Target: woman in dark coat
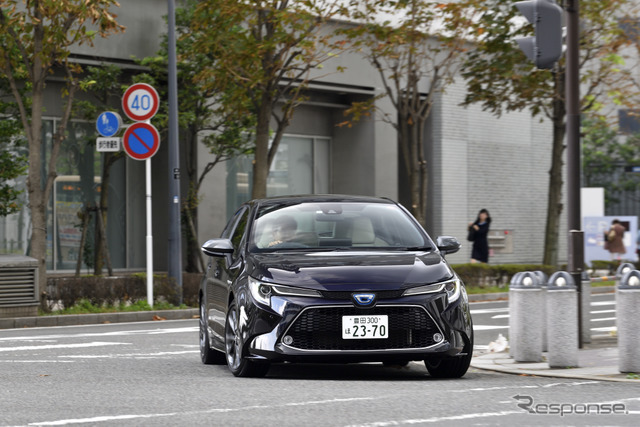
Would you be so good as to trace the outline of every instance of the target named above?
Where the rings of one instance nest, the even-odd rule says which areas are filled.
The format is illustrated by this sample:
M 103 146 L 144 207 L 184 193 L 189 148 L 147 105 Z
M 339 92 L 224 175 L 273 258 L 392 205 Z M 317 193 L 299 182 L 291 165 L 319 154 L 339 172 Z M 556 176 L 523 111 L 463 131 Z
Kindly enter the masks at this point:
M 489 249 L 487 235 L 491 221 L 490 213 L 485 209 L 481 209 L 478 214 L 477 218 L 474 223 L 470 223 L 468 228 L 469 232 L 469 240 L 473 240 L 473 244 L 471 258 L 471 263 L 481 262 L 486 263 L 488 262 L 489 254 Z

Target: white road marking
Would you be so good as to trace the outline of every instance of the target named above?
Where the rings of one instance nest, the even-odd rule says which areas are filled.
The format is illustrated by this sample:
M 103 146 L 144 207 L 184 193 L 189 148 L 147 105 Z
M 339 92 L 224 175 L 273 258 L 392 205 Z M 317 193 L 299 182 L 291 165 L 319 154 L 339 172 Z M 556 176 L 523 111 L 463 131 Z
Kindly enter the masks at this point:
M 346 403 L 371 400 L 384 399 L 385 397 L 359 397 L 354 398 L 340 398 L 325 400 L 314 401 L 292 402 L 282 404 L 268 405 L 257 405 L 234 408 L 215 408 L 206 410 L 149 414 L 138 414 L 105 416 L 98 416 L 89 418 L 48 421 L 27 424 L 31 426 L 50 425 L 64 425 L 71 424 L 109 422 L 118 420 L 141 419 L 146 419 L 166 417 L 192 415 L 201 415 L 217 413 L 241 412 L 249 410 L 264 409 L 271 409 L 296 406 L 304 406 L 321 405 L 339 403 Z
M 151 353 L 141 353 L 119 354 L 88 355 L 61 355 L 57 357 L 61 358 L 84 359 L 96 359 L 105 358 L 109 359 L 114 358 L 157 358 L 161 356 L 174 355 L 199 353 L 199 350 L 189 350 L 187 351 L 161 352 Z
M 610 332 L 617 331 L 617 327 L 615 326 L 611 326 L 613 327 L 605 327 L 595 328 L 591 328 L 591 331 L 600 332 Z
M 461 393 L 483 391 L 494 391 L 498 390 L 519 389 L 526 389 L 547 388 L 559 386 L 575 386 L 597 384 L 601 381 L 583 381 L 581 382 L 561 382 L 542 385 L 518 386 L 519 385 L 509 386 L 494 387 L 480 388 L 464 389 L 458 390 L 453 390 L 450 392 L 457 393 Z
M 601 306 L 612 305 L 616 305 L 616 302 L 614 301 L 600 301 L 598 302 L 591 302 L 590 305 L 593 306 Z
M 0 363 L 35 363 L 39 364 L 46 363 L 74 363 L 74 361 L 68 360 L 24 360 L 20 359 L 22 360 L 0 360 Z
M 507 329 L 510 327 L 507 325 L 502 326 L 500 325 L 473 325 L 474 332 L 475 331 L 489 330 L 500 329 Z
M 492 316 L 492 319 L 497 319 L 510 318 L 510 315 L 508 314 L 502 314 L 504 315 L 500 315 Z
M 73 348 L 77 348 L 98 347 L 102 346 L 125 345 L 130 345 L 130 343 L 108 342 L 92 342 L 91 343 L 63 344 L 34 346 L 5 347 L 5 348 L 0 347 L 0 352 L 19 351 L 23 351 L 46 350 L 50 349 Z
M 590 314 L 602 314 L 611 313 L 615 313 L 618 311 L 614 309 L 615 310 L 604 310 L 594 311 L 590 311 Z
M 618 319 L 615 317 L 609 317 L 611 318 L 603 318 L 591 319 L 591 322 L 597 322 L 610 321 Z
M 384 421 L 362 424 L 349 425 L 348 427 L 380 427 L 395 426 L 405 424 L 439 423 L 447 421 L 466 420 L 479 418 L 498 417 L 523 413 L 523 411 L 501 411 L 499 412 L 491 412 L 468 414 L 443 417 L 436 417 L 420 419 L 415 419 Z
M 483 309 L 474 310 L 476 309 L 469 310 L 472 315 L 477 314 L 483 314 L 500 313 L 504 313 L 509 312 L 509 308 L 507 307 L 503 307 L 499 308 Z
M 197 332 L 199 327 L 185 327 L 183 328 L 174 328 L 138 330 L 128 331 L 99 332 L 91 333 L 69 334 L 41 335 L 43 336 L 28 336 L 6 337 L 0 338 L 0 341 L 26 341 L 39 339 L 56 340 L 70 338 L 104 337 L 122 336 L 151 335 L 177 333 L 184 333 Z

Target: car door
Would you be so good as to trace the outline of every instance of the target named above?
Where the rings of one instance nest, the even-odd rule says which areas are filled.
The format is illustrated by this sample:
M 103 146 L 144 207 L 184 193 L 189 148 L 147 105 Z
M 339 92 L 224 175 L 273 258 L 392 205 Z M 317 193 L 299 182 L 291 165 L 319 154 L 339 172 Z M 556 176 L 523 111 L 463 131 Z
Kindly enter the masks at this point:
M 241 246 L 244 241 L 244 233 L 246 229 L 249 216 L 249 207 L 243 206 L 236 213 L 230 222 L 228 227 L 223 231 L 222 237 L 230 239 L 235 252 L 224 257 L 211 257 L 210 261 L 207 284 L 207 295 L 209 314 L 213 331 L 213 338 L 223 349 L 224 343 L 224 334 L 225 320 L 229 298 L 232 286 L 240 271 L 242 266 L 242 256 Z

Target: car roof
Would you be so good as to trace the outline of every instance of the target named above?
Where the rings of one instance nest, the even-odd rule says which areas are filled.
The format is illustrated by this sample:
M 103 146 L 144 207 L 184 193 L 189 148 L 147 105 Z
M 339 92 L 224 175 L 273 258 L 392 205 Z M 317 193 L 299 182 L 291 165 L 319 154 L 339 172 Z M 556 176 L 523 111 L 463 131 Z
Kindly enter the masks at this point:
M 303 195 L 281 196 L 272 197 L 261 199 L 255 199 L 246 203 L 261 206 L 268 206 L 284 204 L 313 203 L 318 202 L 346 203 L 350 202 L 369 203 L 396 204 L 395 202 L 389 199 L 369 196 L 361 196 L 332 194 L 324 194 L 320 195 Z

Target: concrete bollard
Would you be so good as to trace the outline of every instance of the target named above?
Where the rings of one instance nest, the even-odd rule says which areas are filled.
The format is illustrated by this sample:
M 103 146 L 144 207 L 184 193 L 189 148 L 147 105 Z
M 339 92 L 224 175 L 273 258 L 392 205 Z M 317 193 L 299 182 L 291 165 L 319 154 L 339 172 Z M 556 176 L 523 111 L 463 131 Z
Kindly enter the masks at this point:
M 578 348 L 579 344 L 578 335 L 577 290 L 573 278 L 568 272 L 555 272 L 548 281 L 547 307 L 548 363 L 551 368 L 578 367 Z
M 547 294 L 546 292 L 547 288 L 548 276 L 543 272 L 538 270 L 533 272 L 538 278 L 542 291 L 542 307 L 541 314 L 543 319 L 542 340 L 542 351 L 544 352 L 548 351 L 547 325 L 546 324 L 546 306 Z
M 543 318 L 541 314 L 542 298 L 542 290 L 537 276 L 530 272 L 524 272 L 511 284 L 509 294 L 510 328 L 510 341 L 513 348 L 513 358 L 518 362 L 540 362 L 542 358 L 542 342 Z
M 514 356 L 514 351 L 516 344 L 517 340 L 515 338 L 516 334 L 516 330 L 515 321 L 516 317 L 512 313 L 511 287 L 518 282 L 520 276 L 522 276 L 523 272 L 517 272 L 512 278 L 510 282 L 510 288 L 509 292 L 510 296 L 509 301 L 509 330 L 508 334 L 509 344 L 509 355 L 512 359 Z
M 591 303 L 591 281 L 587 272 L 583 270 L 581 280 L 581 290 L 580 294 L 581 314 L 581 329 L 582 343 L 591 343 L 591 323 L 590 319 Z
M 636 373 L 640 372 L 640 272 L 636 270 L 631 270 L 624 273 L 617 286 L 616 301 L 617 310 L 616 317 L 618 340 L 619 362 L 619 370 L 622 374 L 631 372 Z
M 616 270 L 616 274 L 615 272 L 617 284 L 619 284 L 620 280 L 625 273 L 636 269 L 634 265 L 630 263 L 621 263 Z

